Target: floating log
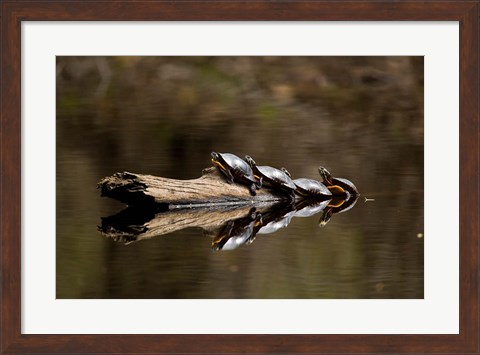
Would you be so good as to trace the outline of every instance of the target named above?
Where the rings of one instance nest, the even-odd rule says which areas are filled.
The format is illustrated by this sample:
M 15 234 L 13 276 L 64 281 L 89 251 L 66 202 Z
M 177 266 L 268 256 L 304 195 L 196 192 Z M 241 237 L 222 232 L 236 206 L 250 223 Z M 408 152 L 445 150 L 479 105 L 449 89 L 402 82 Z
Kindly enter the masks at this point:
M 102 196 L 109 197 L 132 206 L 140 206 L 144 208 L 158 208 L 168 210 L 183 208 L 203 208 L 242 205 L 275 202 L 288 199 L 289 197 L 267 189 L 259 189 L 256 195 L 252 196 L 247 186 L 239 183 L 229 184 L 217 168 L 212 167 L 203 170 L 200 178 L 189 180 L 180 180 L 128 172 L 118 173 L 102 179 L 98 184 Z

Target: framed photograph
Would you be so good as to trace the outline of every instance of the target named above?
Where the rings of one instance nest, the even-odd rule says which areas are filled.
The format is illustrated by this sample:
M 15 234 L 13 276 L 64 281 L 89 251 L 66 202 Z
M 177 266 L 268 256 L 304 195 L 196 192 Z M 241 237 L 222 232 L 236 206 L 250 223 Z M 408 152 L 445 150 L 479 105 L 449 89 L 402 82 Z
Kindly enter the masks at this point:
M 1 134 L 2 353 L 479 353 L 479 225 L 479 1 L 324 2 L 148 1 L 48 1 L 20 2 L 7 0 L 2 3 Z

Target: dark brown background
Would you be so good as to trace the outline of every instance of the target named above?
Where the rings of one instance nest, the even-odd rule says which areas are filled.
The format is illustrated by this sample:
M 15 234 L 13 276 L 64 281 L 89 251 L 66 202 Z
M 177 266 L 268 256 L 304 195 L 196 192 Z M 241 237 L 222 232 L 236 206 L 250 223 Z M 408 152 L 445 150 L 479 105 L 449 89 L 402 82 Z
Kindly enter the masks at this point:
M 56 56 L 56 298 L 180 298 L 199 299 L 247 298 L 399 299 L 424 298 L 424 181 L 423 56 L 159 56 L 149 57 Z M 334 175 L 352 179 L 362 196 L 352 210 L 337 215 L 323 228 L 318 227 L 319 214 L 306 218 L 292 218 L 287 227 L 267 235 L 258 234 L 254 242 L 230 251 L 212 252 L 213 233 L 205 235 L 201 228 L 189 228 L 127 245 L 101 235 L 97 229 L 101 218 L 118 213 L 124 206 L 108 198 L 101 198 L 96 185 L 100 178 L 121 170 L 182 179 L 194 179 L 210 164 L 211 151 L 229 152 L 242 156 L 249 154 L 261 165 L 285 166 L 294 177 L 318 178 L 318 165 L 326 166 Z M 364 204 L 364 196 L 375 200 Z

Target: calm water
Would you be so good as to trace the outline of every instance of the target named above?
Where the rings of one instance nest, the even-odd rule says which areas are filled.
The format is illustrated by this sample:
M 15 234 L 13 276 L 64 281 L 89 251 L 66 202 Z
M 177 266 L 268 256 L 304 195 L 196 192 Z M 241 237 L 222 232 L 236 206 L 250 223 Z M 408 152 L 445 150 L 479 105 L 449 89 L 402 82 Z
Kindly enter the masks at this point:
M 423 208 L 423 62 L 420 58 L 398 57 L 269 57 L 167 57 L 163 58 L 149 57 L 57 57 L 57 298 L 423 298 L 424 269 Z M 288 227 L 271 234 L 258 234 L 253 243 L 228 251 L 212 251 L 212 237 L 199 228 L 190 228 L 126 244 L 104 236 L 97 230 L 104 217 L 114 215 L 126 207 L 118 202 L 101 196 L 95 185 L 101 178 L 121 170 L 181 179 L 197 178 L 203 168 L 210 166 L 210 154 L 212 150 L 253 156 L 258 163 L 287 168 L 294 177 L 318 178 L 317 166 L 326 166 L 334 175 L 351 179 L 363 194 L 351 210 L 333 216 L 323 228 L 318 227 L 319 214 L 306 218 L 293 217 Z M 364 203 L 364 196 L 376 200 Z

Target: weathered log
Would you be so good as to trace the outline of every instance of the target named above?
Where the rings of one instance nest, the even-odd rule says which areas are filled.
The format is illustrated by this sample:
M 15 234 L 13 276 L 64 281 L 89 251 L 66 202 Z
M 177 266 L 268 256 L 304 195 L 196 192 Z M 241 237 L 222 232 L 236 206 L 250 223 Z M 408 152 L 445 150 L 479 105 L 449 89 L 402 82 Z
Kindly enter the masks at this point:
M 229 184 L 217 169 L 213 167 L 203 170 L 200 178 L 189 180 L 181 180 L 124 172 L 103 178 L 98 184 L 102 196 L 113 198 L 129 205 L 141 206 L 145 208 L 164 206 L 162 208 L 169 209 L 195 207 L 199 208 L 241 205 L 281 201 L 289 198 L 288 196 L 276 193 L 271 190 L 265 189 L 258 190 L 256 195 L 252 196 L 247 186 L 239 183 Z

